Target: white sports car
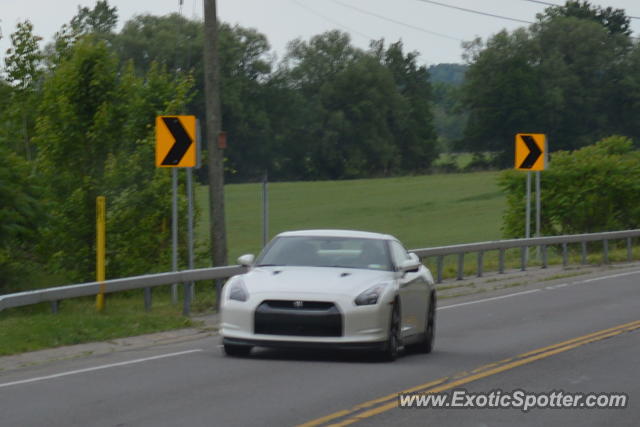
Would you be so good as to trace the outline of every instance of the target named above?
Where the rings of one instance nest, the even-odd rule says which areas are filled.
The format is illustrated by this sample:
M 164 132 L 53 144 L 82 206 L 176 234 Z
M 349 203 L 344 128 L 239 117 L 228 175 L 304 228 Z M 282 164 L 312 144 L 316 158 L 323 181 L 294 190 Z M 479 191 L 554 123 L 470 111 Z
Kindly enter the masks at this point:
M 409 253 L 394 236 L 375 233 L 340 230 L 307 230 L 280 233 L 267 245 L 256 260 L 253 255 L 243 255 L 238 260 L 239 264 L 249 267 L 249 272 L 229 278 L 223 289 L 221 304 L 221 336 L 226 354 L 234 356 L 247 356 L 253 346 L 274 347 L 315 347 L 347 349 L 369 349 L 378 351 L 386 360 L 394 360 L 402 346 L 412 346 L 419 351 L 429 353 L 434 346 L 436 296 L 432 274 L 413 253 Z

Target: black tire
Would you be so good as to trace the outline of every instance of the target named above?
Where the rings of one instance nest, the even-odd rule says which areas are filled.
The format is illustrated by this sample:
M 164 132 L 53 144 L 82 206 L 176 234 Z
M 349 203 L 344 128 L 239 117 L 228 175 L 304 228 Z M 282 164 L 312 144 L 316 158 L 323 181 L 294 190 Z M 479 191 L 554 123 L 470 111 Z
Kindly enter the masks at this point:
M 389 332 L 387 341 L 381 355 L 383 361 L 391 362 L 397 359 L 401 344 L 401 340 L 400 336 L 401 330 L 401 325 L 400 308 L 398 302 L 396 301 L 393 306 L 390 318 L 389 327 Z
M 248 356 L 252 348 L 251 346 L 238 345 L 228 344 L 224 344 L 224 351 L 226 355 L 234 357 L 244 357 Z
M 416 347 L 417 350 L 422 353 L 431 353 L 434 347 L 435 343 L 435 332 L 436 302 L 436 298 L 435 294 L 431 294 L 430 302 L 426 318 L 425 332 L 424 336 L 422 340 Z

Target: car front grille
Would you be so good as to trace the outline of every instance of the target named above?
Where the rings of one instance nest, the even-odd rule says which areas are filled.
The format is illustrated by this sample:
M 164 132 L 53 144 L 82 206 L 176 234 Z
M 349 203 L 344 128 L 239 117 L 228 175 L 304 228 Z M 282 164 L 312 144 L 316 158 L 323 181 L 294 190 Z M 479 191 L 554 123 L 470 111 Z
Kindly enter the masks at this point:
M 299 336 L 330 337 L 342 336 L 342 316 L 336 305 L 330 302 L 310 301 L 276 300 L 265 300 L 258 306 L 255 313 L 254 328 L 256 334 L 284 335 Z

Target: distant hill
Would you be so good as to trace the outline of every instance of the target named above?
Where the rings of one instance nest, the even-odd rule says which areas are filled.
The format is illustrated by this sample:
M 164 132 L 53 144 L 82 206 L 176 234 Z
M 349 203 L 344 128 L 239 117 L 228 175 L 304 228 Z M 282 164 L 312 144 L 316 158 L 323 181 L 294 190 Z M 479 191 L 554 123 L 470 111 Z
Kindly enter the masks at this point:
M 463 84 L 465 74 L 468 66 L 464 64 L 441 63 L 436 65 L 430 66 L 428 70 L 430 74 L 432 83 L 444 83 L 456 86 Z

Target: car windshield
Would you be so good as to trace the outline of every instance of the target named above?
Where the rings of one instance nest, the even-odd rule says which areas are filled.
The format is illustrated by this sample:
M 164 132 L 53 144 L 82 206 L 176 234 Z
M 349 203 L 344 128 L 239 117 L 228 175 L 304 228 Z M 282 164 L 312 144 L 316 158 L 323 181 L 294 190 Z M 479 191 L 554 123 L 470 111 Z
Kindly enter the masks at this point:
M 352 268 L 382 270 L 392 270 L 389 253 L 385 241 L 379 239 L 331 237 L 295 236 L 277 237 L 269 244 L 256 262 L 257 266 L 303 266 Z

